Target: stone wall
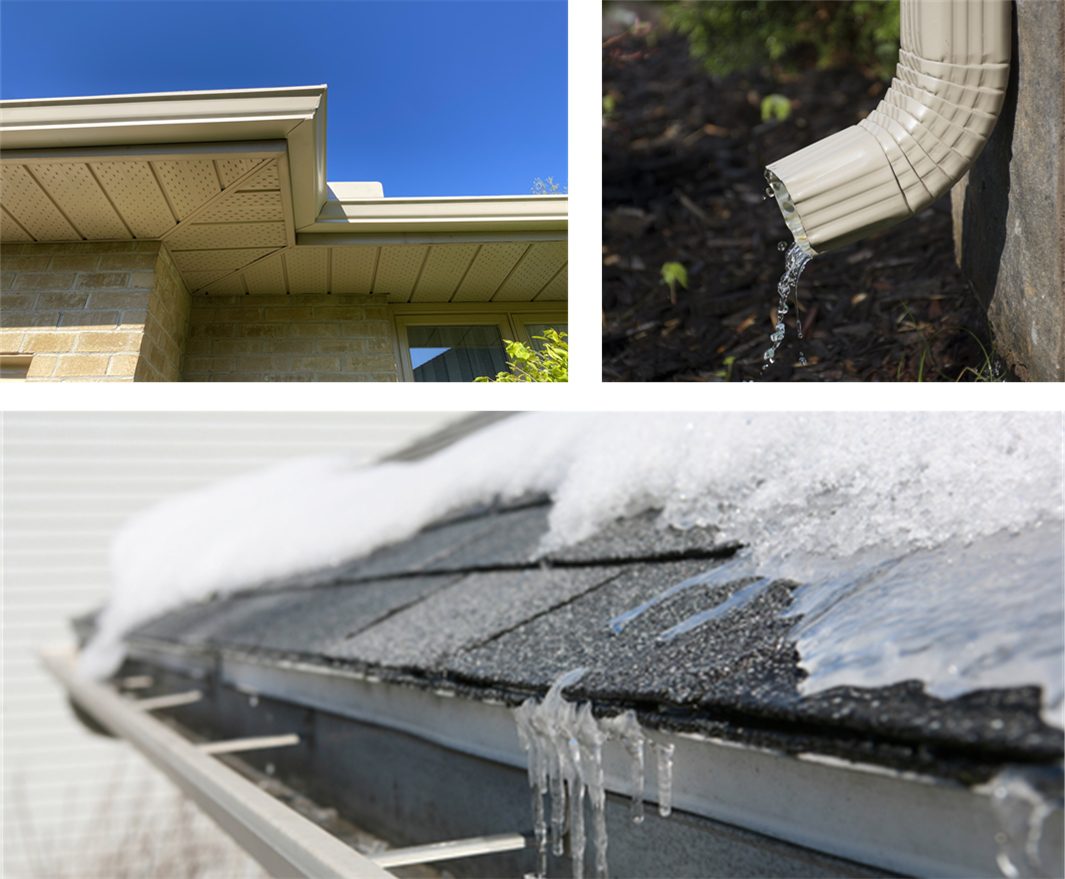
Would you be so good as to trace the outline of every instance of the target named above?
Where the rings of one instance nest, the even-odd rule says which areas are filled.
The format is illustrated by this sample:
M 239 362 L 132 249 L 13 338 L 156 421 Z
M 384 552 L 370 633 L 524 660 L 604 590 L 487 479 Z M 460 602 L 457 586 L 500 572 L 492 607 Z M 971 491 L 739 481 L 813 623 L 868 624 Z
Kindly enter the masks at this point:
M 33 355 L 27 378 L 32 381 L 64 380 L 131 381 L 138 371 L 142 341 L 156 284 L 156 265 L 165 255 L 159 242 L 77 242 L 58 244 L 5 244 L 0 252 L 0 353 Z M 184 285 L 177 279 L 184 296 Z
M 1015 0 L 1012 74 L 1002 114 L 981 156 L 952 193 L 958 261 L 988 311 L 997 350 L 1021 378 L 1037 381 L 1065 381 L 1065 182 L 1062 165 L 1065 106 L 1062 99 L 1065 76 L 1065 4 L 1059 0 Z
M 399 375 L 396 361 L 394 328 L 387 306 L 363 296 L 332 294 L 193 297 L 189 335 L 182 372 L 185 381 L 398 381 Z
M 180 381 L 182 360 L 190 321 L 190 296 L 169 252 L 164 248 L 159 249 L 155 264 L 155 284 L 149 300 L 143 340 L 140 349 L 140 358 L 135 375 L 136 381 Z

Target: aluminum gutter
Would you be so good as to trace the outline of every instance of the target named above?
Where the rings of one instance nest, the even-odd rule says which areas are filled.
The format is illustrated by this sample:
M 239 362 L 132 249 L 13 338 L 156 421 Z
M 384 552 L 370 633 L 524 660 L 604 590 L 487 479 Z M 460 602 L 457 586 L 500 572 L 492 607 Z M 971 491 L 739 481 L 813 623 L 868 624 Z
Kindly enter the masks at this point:
M 111 689 L 78 675 L 71 652 L 53 652 L 42 654 L 42 661 L 82 709 L 119 737 L 127 740 L 166 774 L 273 876 L 297 876 L 323 879 L 365 877 L 369 879 L 386 879 L 392 874 L 282 804 L 231 769 L 206 753 Z
M 812 849 L 902 874 L 956 877 L 998 874 L 995 836 L 1000 830 L 988 792 L 933 778 L 812 755 L 793 756 L 696 735 L 654 732 L 655 739 L 675 745 L 673 807 Z M 346 717 L 359 722 L 402 732 L 452 750 L 524 770 L 527 759 L 519 744 L 511 710 L 500 702 L 468 699 L 452 692 L 393 685 L 362 673 L 229 651 L 195 650 L 139 639 L 130 643 L 129 657 L 201 679 L 211 672 L 218 682 L 243 693 L 256 694 Z M 622 796 L 630 794 L 626 755 L 609 749 L 603 754 L 607 790 Z M 1061 860 L 1060 809 L 1046 823 L 1044 844 Z M 652 783 L 645 794 L 653 802 Z
M 461 232 L 565 232 L 568 225 L 568 196 L 490 196 L 486 197 L 380 198 L 331 198 L 324 205 L 314 223 L 297 231 L 301 236 L 326 234 L 389 234 L 399 231 L 418 233 Z
M 1008 82 L 1011 47 L 1011 3 L 1007 0 L 901 0 L 901 50 L 895 78 L 880 104 L 866 119 L 769 165 L 766 172 L 784 218 L 797 243 L 809 253 L 822 253 L 848 244 L 909 218 L 949 191 L 980 154 L 999 116 Z

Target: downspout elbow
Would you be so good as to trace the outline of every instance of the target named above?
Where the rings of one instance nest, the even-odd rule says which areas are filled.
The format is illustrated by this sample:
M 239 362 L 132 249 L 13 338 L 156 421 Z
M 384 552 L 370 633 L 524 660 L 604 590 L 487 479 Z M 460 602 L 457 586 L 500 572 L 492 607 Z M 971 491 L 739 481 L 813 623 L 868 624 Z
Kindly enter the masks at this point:
M 895 77 L 880 104 L 866 119 L 769 165 L 766 174 L 786 223 L 797 244 L 810 255 L 836 249 L 903 221 L 945 194 L 967 171 L 983 149 L 1001 109 L 1008 80 L 1010 53 L 1011 0 L 900 0 L 901 49 Z

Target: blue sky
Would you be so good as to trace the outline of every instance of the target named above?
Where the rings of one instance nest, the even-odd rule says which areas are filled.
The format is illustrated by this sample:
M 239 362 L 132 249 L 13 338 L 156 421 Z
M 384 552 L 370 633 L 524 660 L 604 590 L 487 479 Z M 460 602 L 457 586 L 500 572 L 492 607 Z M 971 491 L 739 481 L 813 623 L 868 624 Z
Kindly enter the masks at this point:
M 331 181 L 382 180 L 386 196 L 527 194 L 536 176 L 567 182 L 567 3 L 554 0 L 484 0 L 480 2 L 391 0 L 332 2 L 193 2 L 134 2 L 56 2 L 37 0 L 1 0 L 0 5 L 0 98 L 23 98 L 154 91 L 329 84 L 327 174 Z

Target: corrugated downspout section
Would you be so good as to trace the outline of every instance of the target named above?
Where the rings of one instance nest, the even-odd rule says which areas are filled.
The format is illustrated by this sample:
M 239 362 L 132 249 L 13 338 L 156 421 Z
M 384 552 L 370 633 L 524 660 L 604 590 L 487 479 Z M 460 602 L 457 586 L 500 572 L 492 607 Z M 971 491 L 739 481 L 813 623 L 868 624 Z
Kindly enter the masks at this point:
M 1011 0 L 901 0 L 901 50 L 895 77 L 879 106 L 863 121 L 767 166 L 768 175 L 784 217 L 797 242 L 814 254 L 834 249 L 904 220 L 947 192 L 964 175 L 987 141 L 1002 106 L 1009 73 Z

